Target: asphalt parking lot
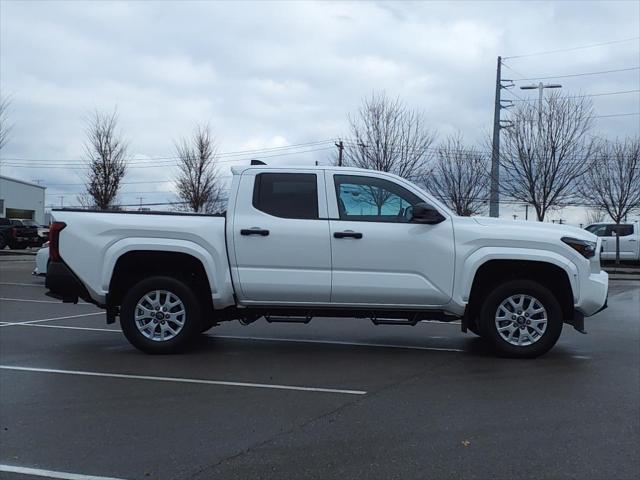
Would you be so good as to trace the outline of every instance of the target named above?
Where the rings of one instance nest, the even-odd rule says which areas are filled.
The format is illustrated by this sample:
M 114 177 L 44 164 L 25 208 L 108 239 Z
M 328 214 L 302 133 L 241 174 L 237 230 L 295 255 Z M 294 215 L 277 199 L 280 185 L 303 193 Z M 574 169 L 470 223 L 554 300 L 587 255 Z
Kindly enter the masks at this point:
M 88 304 L 64 305 L 46 297 L 43 279 L 31 277 L 32 261 L 0 259 L 0 478 L 25 479 L 62 471 L 79 475 L 60 478 L 177 479 L 332 478 L 525 479 L 637 479 L 640 472 L 640 290 L 640 281 L 612 281 L 608 309 L 586 321 L 587 336 L 566 326 L 558 344 L 547 356 L 534 360 L 510 360 L 493 357 L 480 338 L 460 332 L 458 324 L 422 323 L 416 326 L 375 326 L 363 320 L 315 319 L 308 325 L 257 323 L 244 327 L 234 322 L 207 332 L 192 353 L 176 356 L 148 356 L 131 348 L 116 325 L 105 325 L 103 312 Z

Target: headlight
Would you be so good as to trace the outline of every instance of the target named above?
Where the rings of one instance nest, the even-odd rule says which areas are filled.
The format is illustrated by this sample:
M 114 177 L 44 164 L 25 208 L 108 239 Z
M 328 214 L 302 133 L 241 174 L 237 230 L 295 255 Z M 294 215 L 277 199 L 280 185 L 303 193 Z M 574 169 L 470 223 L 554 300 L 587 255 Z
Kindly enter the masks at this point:
M 568 237 L 562 237 L 561 240 L 568 245 L 578 252 L 583 256 L 588 259 L 595 256 L 596 250 L 596 242 L 593 242 L 574 238 Z

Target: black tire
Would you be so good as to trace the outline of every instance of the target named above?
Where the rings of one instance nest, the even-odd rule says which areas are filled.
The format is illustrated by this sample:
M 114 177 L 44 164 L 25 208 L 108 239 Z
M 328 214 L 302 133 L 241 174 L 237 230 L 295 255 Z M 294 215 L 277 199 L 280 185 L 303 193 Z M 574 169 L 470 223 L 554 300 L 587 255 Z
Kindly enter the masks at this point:
M 166 276 L 155 276 L 140 281 L 130 288 L 122 301 L 120 319 L 121 327 L 126 337 L 132 345 L 144 352 L 152 354 L 170 354 L 182 352 L 189 347 L 192 342 L 202 330 L 202 312 L 200 304 L 192 288 L 179 279 Z M 184 325 L 172 339 L 157 341 L 146 337 L 136 325 L 135 314 L 138 303 L 146 294 L 160 290 L 166 291 L 176 296 L 184 306 Z M 167 324 L 177 329 L 177 325 L 167 320 Z
M 563 324 L 562 309 L 557 299 L 551 291 L 539 283 L 531 280 L 513 280 L 500 284 L 489 293 L 482 306 L 479 319 L 481 336 L 491 343 L 496 350 L 502 355 L 514 358 L 535 358 L 549 351 L 556 343 L 561 333 Z M 532 327 L 524 325 L 517 328 L 536 336 L 536 341 L 528 345 L 514 345 L 502 337 L 496 324 L 496 316 L 499 306 L 510 297 L 517 295 L 526 295 L 534 298 L 546 309 L 547 319 L 546 329 L 542 335 L 535 334 Z M 513 315 L 526 321 L 523 316 L 516 313 Z M 502 325 L 510 323 L 506 321 Z M 517 332 L 519 337 L 521 333 Z
M 4 237 L 2 236 L 0 236 L 0 250 L 3 250 L 7 245 L 7 243 Z

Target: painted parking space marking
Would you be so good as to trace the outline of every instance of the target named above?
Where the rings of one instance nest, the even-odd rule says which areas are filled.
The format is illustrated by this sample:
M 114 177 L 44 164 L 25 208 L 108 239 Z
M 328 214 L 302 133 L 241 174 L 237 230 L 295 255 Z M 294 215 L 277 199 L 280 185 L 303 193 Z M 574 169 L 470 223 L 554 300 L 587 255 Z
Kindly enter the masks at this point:
M 83 314 L 62 316 L 42 319 L 19 322 L 12 322 L 1 324 L 0 327 L 18 326 L 25 325 L 34 324 L 42 322 L 47 322 L 52 321 L 69 319 L 85 317 L 90 316 L 100 315 L 104 315 L 104 312 L 100 311 L 101 312 L 96 312 Z
M 66 480 L 125 480 L 120 478 L 89 475 L 65 472 L 42 469 L 18 466 L 0 464 L 0 472 L 14 473 L 19 474 Z
M 88 331 L 109 332 L 122 333 L 122 331 L 118 329 L 113 329 L 90 327 L 81 327 L 62 325 L 50 325 L 35 323 L 14 323 L 13 326 L 38 327 L 44 328 L 63 329 L 75 330 Z M 1 323 L 0 326 L 4 326 Z
M 412 346 L 393 344 L 384 344 L 355 342 L 305 339 L 294 339 L 263 337 L 235 336 L 223 335 L 209 335 L 210 337 L 215 338 L 235 340 L 247 340 L 279 342 L 302 343 L 325 344 L 333 345 L 365 347 L 404 349 L 419 350 L 426 350 L 452 352 L 465 352 L 461 349 L 433 347 Z M 48 325 L 26 322 L 0 325 L 0 327 L 10 325 L 15 326 L 36 327 L 56 329 L 66 329 L 73 330 L 118 333 L 123 333 L 118 329 L 113 329 L 90 327 L 81 327 L 61 325 Z M 446 337 L 436 336 L 438 337 L 427 337 L 433 339 L 441 339 Z
M 44 300 L 22 299 L 16 298 L 0 297 L 0 301 L 10 301 L 19 302 L 34 303 L 57 304 L 63 304 L 63 301 Z M 76 304 L 81 305 L 92 305 L 86 302 L 79 302 Z
M 256 383 L 199 379 L 175 377 L 167 377 L 143 375 L 110 373 L 86 371 L 54 369 L 4 365 L 0 365 L 0 370 L 5 370 L 36 373 L 58 374 L 82 376 L 137 380 L 155 381 L 160 382 L 181 383 L 254 388 L 325 393 L 356 395 L 364 395 L 368 392 L 361 390 L 339 389 L 319 387 Z
M 22 283 L 5 282 L 0 282 L 0 286 L 23 286 L 36 287 L 45 288 L 45 285 L 43 284 Z
M 323 344 L 365 347 L 388 348 L 404 349 L 423 350 L 441 351 L 450 352 L 466 352 L 462 349 L 450 348 L 412 346 L 393 344 L 372 343 L 326 340 L 298 339 L 294 339 L 270 337 L 228 336 L 230 335 L 209 335 L 213 338 L 217 338 L 237 340 L 249 340 L 264 341 L 281 342 L 300 343 Z

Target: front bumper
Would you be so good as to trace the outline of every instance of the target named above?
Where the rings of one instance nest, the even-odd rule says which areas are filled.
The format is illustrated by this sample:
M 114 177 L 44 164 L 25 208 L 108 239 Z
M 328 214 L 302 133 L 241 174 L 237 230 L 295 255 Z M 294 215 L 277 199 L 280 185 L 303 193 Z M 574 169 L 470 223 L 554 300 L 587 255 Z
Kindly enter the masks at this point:
M 591 274 L 580 283 L 580 297 L 578 301 L 574 306 L 576 310 L 586 316 L 591 316 L 603 310 L 607 306 L 608 290 L 608 274 L 604 271 Z

